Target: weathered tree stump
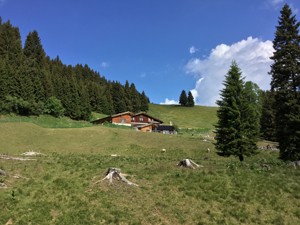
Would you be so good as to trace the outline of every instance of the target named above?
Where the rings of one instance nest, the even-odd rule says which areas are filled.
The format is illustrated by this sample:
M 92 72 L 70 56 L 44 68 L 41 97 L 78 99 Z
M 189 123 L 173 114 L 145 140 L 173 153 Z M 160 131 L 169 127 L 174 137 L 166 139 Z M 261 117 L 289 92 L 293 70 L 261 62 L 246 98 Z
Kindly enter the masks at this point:
M 117 168 L 109 168 L 106 173 L 106 176 L 102 179 L 101 180 L 96 182 L 95 184 L 100 182 L 104 180 L 109 180 L 110 184 L 113 184 L 113 179 L 118 180 L 120 180 L 124 182 L 128 185 L 136 186 L 140 186 L 126 179 L 125 174 L 123 174 L 121 173 L 121 169 Z
M 190 168 L 195 169 L 195 167 L 193 166 L 200 167 L 204 167 L 200 165 L 199 165 L 192 160 L 190 159 L 184 159 L 180 161 L 177 165 L 178 166 Z

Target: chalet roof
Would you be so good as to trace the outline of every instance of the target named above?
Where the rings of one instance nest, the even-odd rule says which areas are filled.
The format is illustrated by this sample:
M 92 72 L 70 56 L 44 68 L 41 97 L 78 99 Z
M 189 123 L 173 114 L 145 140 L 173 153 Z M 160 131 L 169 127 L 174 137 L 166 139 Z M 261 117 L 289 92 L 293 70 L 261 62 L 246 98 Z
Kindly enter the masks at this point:
M 128 111 L 124 112 L 116 114 L 109 116 L 112 118 L 124 115 L 128 115 L 128 114 L 132 116 L 135 114 L 131 113 L 133 112 Z
M 116 114 L 102 118 L 92 121 L 92 123 L 97 124 L 98 124 L 106 122 L 111 122 L 113 118 L 125 115 L 130 115 L 131 117 L 135 117 L 141 115 L 143 115 L 154 120 L 155 121 L 159 123 L 163 123 L 164 122 L 160 120 L 149 115 L 144 112 L 137 113 L 135 114 L 129 111 L 125 111 L 127 112 L 124 112 Z
M 136 117 L 134 116 L 144 115 L 158 122 L 163 123 L 163 121 L 156 118 L 152 116 L 151 116 L 144 112 L 139 112 L 141 113 L 137 113 L 132 116 Z

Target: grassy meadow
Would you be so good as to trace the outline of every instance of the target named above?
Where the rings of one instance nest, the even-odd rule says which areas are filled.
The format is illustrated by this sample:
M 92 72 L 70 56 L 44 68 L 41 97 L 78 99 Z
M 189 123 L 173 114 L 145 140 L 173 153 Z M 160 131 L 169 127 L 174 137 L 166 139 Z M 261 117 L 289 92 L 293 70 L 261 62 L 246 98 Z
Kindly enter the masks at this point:
M 212 139 L 208 137 L 216 120 L 215 108 L 197 107 L 188 109 L 175 106 L 167 106 L 151 105 L 148 113 L 166 122 L 171 121 L 179 127 L 190 131 L 177 135 L 166 135 L 154 133 L 143 133 L 132 130 L 103 126 L 92 126 L 87 123 L 46 117 L 34 118 L 9 117 L 5 116 L 0 117 L 0 154 L 24 158 L 21 154 L 28 151 L 40 152 L 46 155 L 31 157 L 37 160 L 25 161 L 0 159 L 0 168 L 8 173 L 6 176 L 0 175 L 0 182 L 8 187 L 0 189 L 0 224 L 55 224 L 59 225 L 82 224 L 282 224 L 300 224 L 300 169 L 295 169 L 277 159 L 278 151 L 263 151 L 254 157 L 248 158 L 242 164 L 234 157 L 224 158 L 216 155 Z M 117 167 L 127 174 L 127 179 L 139 185 L 139 187 L 131 186 L 115 179 L 112 186 L 107 180 L 100 181 L 109 167 Z M 180 168 L 175 165 L 183 158 L 190 158 L 204 167 L 193 169 Z M 266 163 L 270 169 L 261 166 Z

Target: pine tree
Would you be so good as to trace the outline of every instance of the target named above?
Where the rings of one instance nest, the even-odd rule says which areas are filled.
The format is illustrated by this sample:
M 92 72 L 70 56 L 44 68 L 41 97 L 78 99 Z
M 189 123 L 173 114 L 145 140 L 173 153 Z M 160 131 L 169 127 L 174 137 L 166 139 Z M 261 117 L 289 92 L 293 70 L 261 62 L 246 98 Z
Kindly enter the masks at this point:
M 253 133 L 255 133 L 249 123 L 254 120 L 254 111 L 247 100 L 244 88 L 244 82 L 241 76 L 241 72 L 236 62 L 233 62 L 230 69 L 225 77 L 224 88 L 221 92 L 221 100 L 216 101 L 219 106 L 219 108 L 217 112 L 218 120 L 216 127 L 216 143 L 215 145 L 219 155 L 226 156 L 235 155 L 233 156 L 238 156 L 240 161 L 244 161 L 244 156 L 250 156 L 255 153 L 255 140 L 253 137 Z
M 125 95 L 126 111 L 133 111 L 133 102 L 131 100 L 131 91 L 130 86 L 128 80 L 126 80 L 124 88 Z
M 130 87 L 131 99 L 132 107 L 132 111 L 135 113 L 140 112 L 141 108 L 141 104 L 140 95 L 135 86 L 134 83 L 131 83 Z
M 242 95 L 241 98 L 242 99 L 240 108 L 241 114 L 242 127 L 241 131 L 243 136 L 244 142 L 246 143 L 247 153 L 249 155 L 255 154 L 257 149 L 256 143 L 258 140 L 260 133 L 260 121 L 262 109 L 262 92 L 258 86 L 258 85 L 250 81 L 249 81 L 244 84 Z
M 18 96 L 18 74 L 19 68 L 23 60 L 22 44 L 19 30 L 20 29 L 11 25 L 10 21 L 3 23 L 1 23 L 0 28 L 0 100 L 4 100 L 8 95 L 14 96 Z
M 188 93 L 187 102 L 187 104 L 185 104 L 189 107 L 193 107 L 195 105 L 194 98 L 190 90 Z
M 114 104 L 112 96 L 112 84 L 110 83 L 108 83 L 106 88 L 105 95 L 105 101 L 106 105 L 104 105 L 103 109 L 103 113 L 109 115 L 115 114 Z
M 182 106 L 186 106 L 188 101 L 187 97 L 186 92 L 187 91 L 183 90 L 182 91 L 179 98 L 179 104 Z
M 144 112 L 148 111 L 149 109 L 149 100 L 144 91 L 142 91 L 141 98 L 140 103 L 141 101 L 141 108 L 140 110 Z
M 300 41 L 299 30 L 300 23 L 296 21 L 296 16 L 292 14 L 291 8 L 286 3 L 281 11 L 281 13 L 273 42 L 273 46 L 275 50 L 274 55 L 270 58 L 274 61 L 271 67 L 270 75 L 272 75 L 271 86 L 271 90 L 274 91 L 275 97 L 275 103 L 274 107 L 277 139 L 279 143 L 280 154 L 280 158 L 284 160 L 300 160 L 300 44 L 299 46 Z
M 274 92 L 268 91 L 264 92 L 262 92 L 262 112 L 260 124 L 261 128 L 260 132 L 262 137 L 266 140 L 272 141 L 276 141 L 276 135 L 275 116 L 275 112 L 273 107 L 275 103 L 275 101 Z
M 112 98 L 113 102 L 114 110 L 116 113 L 121 113 L 126 111 L 125 94 L 123 86 L 119 83 L 121 82 L 113 82 L 112 85 Z
M 37 31 L 33 31 L 28 34 L 25 43 L 24 49 L 23 51 L 26 58 L 24 62 L 26 67 L 27 67 L 24 71 L 25 74 L 31 78 L 33 84 L 34 90 L 35 100 L 42 101 L 47 101 L 47 95 L 45 89 L 46 87 L 48 89 L 51 85 L 50 80 L 47 76 L 45 67 L 46 65 L 46 54 L 43 48 Z M 51 93 L 47 93 L 50 95 L 51 97 Z

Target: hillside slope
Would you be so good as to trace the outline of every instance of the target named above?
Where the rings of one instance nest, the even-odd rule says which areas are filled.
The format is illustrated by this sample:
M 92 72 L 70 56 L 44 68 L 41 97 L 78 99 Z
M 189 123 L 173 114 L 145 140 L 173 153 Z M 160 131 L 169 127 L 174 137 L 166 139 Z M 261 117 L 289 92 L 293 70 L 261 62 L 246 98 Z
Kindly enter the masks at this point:
M 183 107 L 176 105 L 164 105 L 150 104 L 148 114 L 160 119 L 164 121 L 165 124 L 169 124 L 170 122 L 176 125 L 180 128 L 192 128 L 194 129 L 201 128 L 210 129 L 208 130 L 214 129 L 214 125 L 217 121 L 217 117 L 216 113 L 217 111 L 217 107 L 193 106 L 195 107 Z

